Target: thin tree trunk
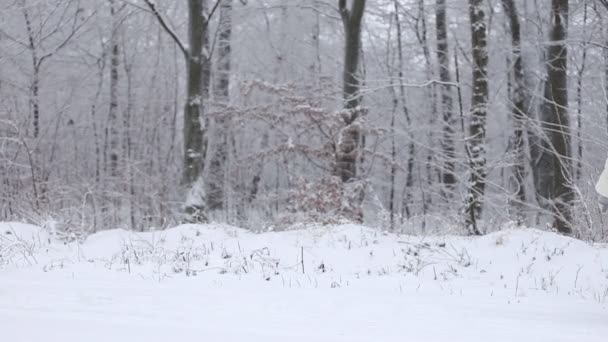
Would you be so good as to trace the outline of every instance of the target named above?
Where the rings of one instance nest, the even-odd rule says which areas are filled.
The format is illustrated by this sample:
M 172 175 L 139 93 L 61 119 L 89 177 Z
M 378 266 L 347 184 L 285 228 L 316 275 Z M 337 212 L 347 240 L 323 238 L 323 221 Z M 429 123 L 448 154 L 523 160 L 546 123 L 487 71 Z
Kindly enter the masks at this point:
M 34 39 L 34 33 L 27 9 L 24 2 L 23 7 L 23 14 L 26 26 L 28 37 L 28 45 L 31 54 L 33 71 L 32 77 L 32 81 L 30 89 L 30 104 L 32 108 L 32 117 L 33 137 L 38 138 L 40 130 L 40 105 L 39 101 L 40 73 L 40 65 L 37 48 Z
M 213 132 L 214 138 L 212 142 L 214 147 L 211 159 L 209 165 L 209 173 L 207 179 L 207 202 L 208 210 L 212 211 L 223 210 L 225 207 L 225 172 L 227 156 L 227 136 L 229 128 L 229 121 L 225 116 L 221 115 L 214 119 Z M 232 0 L 223 0 L 220 6 L 218 53 L 216 83 L 214 87 L 215 100 L 220 104 L 226 106 L 229 102 L 230 73 L 232 19 Z
M 435 133 L 433 128 L 427 135 L 427 153 L 425 166 L 427 191 L 421 188 L 423 200 L 423 212 L 426 213 L 428 208 L 432 206 L 433 201 L 432 188 L 436 183 L 436 177 L 440 176 L 441 172 L 437 161 L 438 159 L 434 150 L 435 144 Z M 425 73 L 428 80 L 434 79 L 434 72 L 429 43 L 427 37 L 427 32 L 425 8 L 424 0 L 418 0 L 418 18 L 417 22 L 421 22 L 421 31 L 418 24 L 415 25 L 415 32 L 422 49 L 425 60 Z M 434 127 L 435 125 L 438 112 L 437 103 L 437 85 L 434 83 L 425 88 L 425 93 L 430 103 L 430 113 L 428 120 L 429 127 Z M 409 206 L 404 208 L 402 218 L 409 217 Z M 421 182 L 422 180 L 422 174 L 420 166 L 418 169 Z M 406 187 L 404 187 L 403 191 L 405 196 Z M 428 195 L 423 192 L 429 191 Z
M 29 17 L 25 2 L 23 2 L 23 7 L 22 11 L 26 25 L 26 29 L 28 37 L 28 46 L 30 50 L 32 61 L 32 78 L 30 88 L 30 103 L 32 116 L 33 138 L 36 139 L 40 136 L 40 73 L 41 64 L 40 59 L 35 41 L 35 32 Z M 30 154 L 30 164 L 32 176 L 32 183 L 39 189 L 34 192 L 35 197 L 34 202 L 36 211 L 40 210 L 40 205 L 45 202 L 46 192 L 46 187 L 43 183 L 45 177 L 39 149 L 35 143 L 33 151 L 28 151 Z
M 315 11 L 315 20 L 312 34 L 312 38 L 315 54 L 314 53 L 315 58 L 312 67 L 315 79 L 315 83 L 319 86 L 320 84 L 322 72 L 321 50 L 320 41 L 321 29 L 320 18 L 321 16 L 319 6 L 318 4 L 319 0 L 312 0 Z
M 117 10 L 117 5 L 115 0 L 109 0 L 110 4 L 111 19 L 112 23 L 111 27 L 110 44 L 110 59 L 109 108 L 107 125 L 109 144 L 109 176 L 108 193 L 111 198 L 108 203 L 110 206 L 108 215 L 114 218 L 109 223 L 113 225 L 119 222 L 118 211 L 120 207 L 120 197 L 117 193 L 119 189 L 118 184 L 121 180 L 119 173 L 119 151 L 120 139 L 118 130 L 120 126 L 119 122 L 118 113 L 119 108 L 118 101 L 118 91 L 120 58 L 119 35 L 119 21 Z
M 125 169 L 127 177 L 127 182 L 125 189 L 129 196 L 129 209 L 130 229 L 136 229 L 135 206 L 135 189 L 134 176 L 133 155 L 132 151 L 133 149 L 131 125 L 134 103 L 132 65 L 128 63 L 126 53 L 124 54 L 124 67 L 127 85 L 127 103 L 123 118 L 123 157 Z M 141 225 L 142 232 L 145 225 Z
M 513 186 L 516 190 L 515 201 L 512 201 L 515 212 L 515 219 L 518 224 L 523 223 L 524 215 L 524 204 L 526 203 L 525 180 L 525 169 L 526 157 L 524 147 L 525 140 L 524 129 L 526 120 L 529 116 L 526 106 L 528 102 L 528 96 L 526 92 L 526 87 L 524 75 L 524 62 L 522 57 L 521 44 L 521 32 L 518 12 L 514 0 L 502 0 L 502 4 L 509 23 L 511 33 L 513 62 L 513 69 L 512 73 L 514 82 L 510 100 L 512 108 L 512 112 L 514 128 L 512 139 L 512 147 L 515 158 L 513 169 Z
M 608 134 L 608 49 L 604 47 L 603 51 L 604 67 L 604 96 L 606 108 L 606 129 Z M 608 46 L 608 23 L 605 27 L 605 37 L 606 35 L 605 45 Z
M 391 119 L 390 123 L 391 137 L 391 157 L 390 180 L 389 207 L 390 221 L 390 230 L 395 231 L 395 192 L 397 168 L 396 152 L 395 135 L 396 134 L 395 127 L 395 116 L 398 103 L 395 93 L 393 89 L 393 107 L 391 111 Z
M 471 39 L 473 60 L 472 81 L 471 120 L 469 124 L 469 135 L 466 142 L 467 153 L 470 155 L 471 169 L 468 192 L 465 202 L 465 221 L 469 232 L 476 235 L 480 234 L 478 223 L 481 216 L 485 188 L 486 168 L 485 145 L 488 92 L 487 70 L 488 60 L 485 15 L 482 0 L 469 0 L 469 10 L 471 29 Z
M 97 105 L 103 86 L 105 63 L 105 52 L 98 60 L 98 74 L 97 72 L 98 80 L 97 87 L 91 108 L 91 118 L 94 144 L 95 162 L 94 180 L 95 182 L 95 190 L 100 190 L 101 186 L 101 177 L 102 159 L 99 132 L 97 121 L 98 121 L 97 114 Z M 97 231 L 97 219 L 98 219 L 96 210 L 97 206 L 95 204 L 97 200 L 94 193 L 92 196 L 93 208 L 93 232 Z M 102 44 L 102 51 L 104 49 Z
M 577 114 L 576 118 L 577 126 L 577 134 L 578 152 L 576 166 L 576 180 L 580 181 L 582 170 L 583 151 L 582 130 L 583 122 L 582 124 L 583 91 L 583 79 L 586 66 L 587 50 L 587 40 L 586 33 L 588 9 L 586 1 L 583 5 L 583 38 L 584 40 L 582 48 L 582 57 L 581 64 L 577 71 Z
M 119 72 L 120 62 L 119 31 L 117 12 L 117 8 L 115 0 L 109 0 L 112 20 L 110 43 L 111 54 L 110 61 L 110 91 L 108 119 L 109 138 L 110 174 L 112 181 L 118 181 L 118 166 L 120 138 L 118 132 L 119 123 L 118 122 L 118 92 Z
M 403 55 L 402 32 L 401 24 L 398 9 L 398 4 L 397 0 L 394 0 L 395 19 L 396 21 L 398 57 L 398 67 L 399 91 L 401 107 L 406 121 L 408 133 L 408 154 L 405 185 L 403 202 L 405 217 L 405 219 L 409 219 L 411 215 L 410 205 L 412 201 L 413 175 L 415 156 L 415 141 L 412 129 L 412 120 L 407 105 L 405 87 L 403 79 L 404 59 Z M 422 12 L 423 20 L 423 47 L 426 48 L 426 23 Z
M 451 84 L 451 79 L 449 63 L 449 52 L 447 26 L 446 11 L 447 11 L 446 0 L 436 0 L 436 25 L 437 47 L 437 59 L 439 67 L 440 93 L 441 91 L 442 128 L 443 134 L 441 143 L 443 156 L 444 160 L 441 172 L 441 180 L 444 186 L 445 196 L 450 197 L 454 189 L 456 183 L 455 168 L 455 149 L 454 130 L 455 120 Z

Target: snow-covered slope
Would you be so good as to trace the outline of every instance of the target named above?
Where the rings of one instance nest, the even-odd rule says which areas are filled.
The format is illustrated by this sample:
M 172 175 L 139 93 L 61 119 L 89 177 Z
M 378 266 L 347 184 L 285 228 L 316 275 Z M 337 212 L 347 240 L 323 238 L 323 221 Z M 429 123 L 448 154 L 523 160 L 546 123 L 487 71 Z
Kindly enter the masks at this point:
M 234 227 L 219 225 L 185 225 L 164 231 L 141 233 L 113 230 L 92 235 L 82 242 L 63 243 L 54 239 L 53 234 L 36 227 L 15 223 L 0 223 L 0 333 L 11 341 L 96 341 L 169 340 L 276 341 L 485 341 L 574 341 L 604 341 L 608 335 L 608 250 L 555 234 L 532 229 L 505 231 L 477 238 L 451 236 L 433 237 L 397 236 L 354 225 L 312 227 L 296 231 L 256 234 Z

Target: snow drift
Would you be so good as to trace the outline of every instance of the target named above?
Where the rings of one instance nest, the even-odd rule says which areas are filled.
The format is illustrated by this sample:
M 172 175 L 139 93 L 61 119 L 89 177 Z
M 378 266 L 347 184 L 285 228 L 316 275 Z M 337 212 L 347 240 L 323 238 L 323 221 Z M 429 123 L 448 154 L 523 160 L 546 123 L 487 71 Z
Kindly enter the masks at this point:
M 287 338 L 304 341 L 397 341 L 407 337 L 427 341 L 485 341 L 499 332 L 507 342 L 519 337 L 532 341 L 603 340 L 608 332 L 608 249 L 552 233 L 532 229 L 508 230 L 481 237 L 440 236 L 398 236 L 355 225 L 313 226 L 303 230 L 257 234 L 227 225 L 184 225 L 164 231 L 137 233 L 121 230 L 104 231 L 90 236 L 83 241 L 65 242 L 56 239 L 52 232 L 34 226 L 4 222 L 0 226 L 0 330 L 17 339 L 29 323 L 41 324 L 65 342 L 83 339 L 82 331 L 68 329 L 76 321 L 100 333 L 97 339 L 131 340 L 144 329 L 148 340 L 161 340 L 178 326 L 187 340 L 200 333 L 222 340 L 281 340 Z M 28 330 L 26 340 L 38 340 L 39 335 Z M 446 327 L 445 334 L 436 330 L 435 323 Z

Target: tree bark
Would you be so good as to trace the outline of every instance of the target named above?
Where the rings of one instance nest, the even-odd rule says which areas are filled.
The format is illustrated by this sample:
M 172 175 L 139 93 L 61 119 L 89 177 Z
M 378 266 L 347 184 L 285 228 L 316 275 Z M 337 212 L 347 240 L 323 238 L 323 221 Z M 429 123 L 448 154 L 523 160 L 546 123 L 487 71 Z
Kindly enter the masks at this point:
M 486 166 L 485 147 L 488 89 L 487 71 L 488 59 L 485 14 L 482 0 L 469 0 L 469 11 L 471 30 L 471 41 L 473 61 L 472 80 L 471 120 L 469 124 L 469 135 L 466 142 L 466 147 L 470 162 L 471 174 L 468 186 L 468 193 L 465 201 L 465 223 L 471 234 L 480 235 L 478 221 L 481 216 L 486 177 Z
M 604 93 L 606 109 L 606 129 L 608 134 L 608 49 L 604 47 L 603 51 L 604 71 Z M 608 46 L 608 25 L 606 25 L 604 29 L 605 31 L 605 35 L 606 39 L 605 41 L 605 45 Z M 608 23 L 608 19 L 606 22 Z M 608 9 L 608 4 L 607 7 Z
M 519 15 L 514 0 L 502 0 L 502 4 L 509 23 L 511 34 L 513 62 L 512 71 L 514 83 L 510 98 L 514 128 L 512 139 L 512 147 L 514 156 L 513 175 L 513 186 L 515 190 L 515 201 L 511 201 L 515 210 L 515 219 L 518 224 L 522 223 L 524 215 L 524 205 L 526 202 L 525 181 L 526 175 L 525 169 L 526 157 L 524 148 L 525 142 L 525 131 L 524 129 L 526 120 L 530 115 L 527 111 L 528 95 L 526 91 L 526 87 L 524 75 L 524 62 L 522 57 L 521 44 L 521 33 Z
M 353 0 L 349 9 L 345 0 L 339 0 L 339 7 L 345 35 L 345 48 L 343 78 L 343 96 L 345 109 L 342 114 L 343 126 L 340 131 L 335 154 L 335 173 L 341 180 L 344 185 L 341 209 L 342 215 L 352 220 L 361 222 L 363 218 L 363 212 L 361 206 L 364 195 L 364 190 L 361 184 L 356 183 L 358 163 L 362 142 L 362 131 L 361 122 L 362 110 L 360 106 L 362 98 L 360 93 L 361 77 L 359 70 L 361 43 L 361 29 L 366 0 Z
M 408 145 L 407 149 L 408 153 L 405 184 L 403 191 L 403 207 L 404 219 L 409 219 L 411 215 L 411 210 L 410 208 L 412 200 L 413 176 L 416 149 L 415 146 L 415 140 L 412 129 L 412 122 L 408 106 L 407 106 L 405 86 L 403 80 L 404 58 L 403 54 L 402 33 L 401 21 L 399 16 L 397 0 L 394 0 L 395 19 L 396 21 L 398 66 L 399 100 L 404 117 L 406 121 L 408 133 Z M 421 11 L 423 29 L 422 40 L 423 49 L 425 49 L 425 56 L 429 55 L 426 45 L 426 22 L 423 11 Z M 395 122 L 391 122 L 392 127 Z M 429 61 L 430 57 L 425 59 Z
M 441 173 L 441 180 L 444 186 L 444 191 L 446 196 L 450 196 L 454 189 L 456 183 L 455 168 L 455 146 L 454 133 L 455 119 L 451 86 L 451 79 L 449 63 L 449 52 L 447 26 L 446 12 L 447 12 L 446 0 L 436 0 L 436 28 L 437 50 L 437 58 L 439 69 L 439 73 L 441 100 L 441 106 L 443 122 L 442 128 L 443 134 L 441 143 L 444 161 Z
M 225 116 L 221 115 L 213 119 L 213 150 L 209 165 L 209 173 L 207 179 L 207 206 L 209 211 L 223 210 L 225 205 L 224 190 L 227 154 L 227 136 L 229 128 L 229 121 Z M 221 105 L 226 106 L 229 102 L 229 95 L 231 64 L 231 45 L 232 23 L 232 0 L 223 0 L 220 6 L 218 53 L 216 83 L 214 87 L 215 100 Z
M 205 69 L 208 62 L 207 51 L 204 51 L 207 33 L 207 25 L 204 9 L 205 0 L 188 0 L 189 10 L 189 49 L 186 53 L 187 73 L 187 96 L 184 113 L 184 167 L 182 182 L 189 191 L 184 210 L 188 221 L 198 222 L 206 220 L 204 192 L 201 176 L 204 168 L 205 153 L 204 134 L 202 123 L 203 117 L 203 102 L 208 85 L 208 74 Z
M 119 20 L 117 17 L 117 6 L 115 0 L 109 0 L 110 6 L 112 24 L 111 28 L 110 45 L 111 52 L 110 59 L 110 81 L 108 123 L 110 150 L 110 175 L 113 181 L 118 181 L 118 166 L 120 138 L 118 131 L 119 126 L 118 109 L 118 93 L 119 71 L 120 61 L 119 32 Z
M 336 172 L 343 182 L 348 182 L 355 179 L 357 175 L 357 162 L 359 154 L 359 148 L 361 137 L 361 127 L 359 127 L 357 120 L 360 116 L 361 112 L 359 106 L 361 102 L 359 64 L 360 58 L 361 26 L 366 0 L 353 0 L 352 9 L 347 9 L 346 0 L 340 0 L 339 3 L 345 36 L 345 48 L 343 78 L 343 94 L 345 110 L 345 114 L 343 115 L 344 127 L 340 133 L 340 140 L 337 147 L 336 160 Z
M 110 71 L 109 94 L 109 107 L 107 125 L 109 144 L 109 183 L 106 188 L 108 195 L 108 216 L 113 217 L 107 224 L 113 225 L 119 222 L 118 214 L 120 206 L 120 199 L 117 195 L 119 189 L 117 184 L 122 180 L 119 173 L 119 147 L 120 143 L 119 128 L 120 126 L 118 114 L 119 109 L 118 96 L 119 73 L 120 61 L 119 32 L 119 20 L 117 11 L 118 7 L 115 0 L 109 0 L 110 6 L 111 22 L 110 45 Z M 109 189 L 113 187 L 116 189 Z
M 576 89 L 577 95 L 576 97 L 577 101 L 576 126 L 578 149 L 576 168 L 576 181 L 580 180 L 582 173 L 582 163 L 584 151 L 583 141 L 582 137 L 583 121 L 582 122 L 583 93 L 584 75 L 586 67 L 587 51 L 588 39 L 586 35 L 587 26 L 588 8 L 586 1 L 583 5 L 583 40 L 581 62 L 580 67 L 577 68 L 577 85 Z
M 572 230 L 572 203 L 574 196 L 571 186 L 572 176 L 572 160 L 570 123 L 568 112 L 567 65 L 567 47 L 565 42 L 567 38 L 568 6 L 568 0 L 552 0 L 551 14 L 552 24 L 550 31 L 549 47 L 546 54 L 547 78 L 545 86 L 545 100 L 541 114 L 541 125 L 546 139 L 540 141 L 542 153 L 534 169 L 537 170 L 536 188 L 539 195 L 547 200 L 552 209 L 554 218 L 553 227 L 562 233 L 569 234 Z
M 40 130 L 40 105 L 39 101 L 40 73 L 40 63 L 37 48 L 34 39 L 34 34 L 32 24 L 30 20 L 29 15 L 24 2 L 23 12 L 28 38 L 28 45 L 31 54 L 33 71 L 30 92 L 30 104 L 32 108 L 32 117 L 33 137 L 38 138 Z

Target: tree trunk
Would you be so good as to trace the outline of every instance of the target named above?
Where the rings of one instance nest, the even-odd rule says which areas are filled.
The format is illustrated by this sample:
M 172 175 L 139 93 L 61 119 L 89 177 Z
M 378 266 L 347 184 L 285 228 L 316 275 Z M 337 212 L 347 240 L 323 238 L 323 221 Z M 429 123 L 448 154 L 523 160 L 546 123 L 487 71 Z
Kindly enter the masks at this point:
M 571 187 L 572 173 L 570 125 L 568 111 L 567 68 L 567 48 L 565 42 L 567 38 L 568 0 L 552 0 L 550 42 L 546 55 L 547 77 L 545 88 L 545 100 L 541 114 L 541 125 L 546 139 L 540 141 L 542 154 L 535 168 L 538 172 L 536 182 L 537 193 L 548 201 L 552 209 L 554 217 L 553 227 L 563 234 L 571 233 L 572 214 L 571 207 L 574 196 Z
M 580 180 L 582 172 L 582 163 L 584 150 L 583 147 L 582 131 L 583 125 L 582 119 L 583 95 L 583 80 L 586 67 L 587 51 L 587 40 L 589 39 L 586 35 L 588 11 L 588 9 L 586 1 L 583 5 L 583 41 L 581 63 L 577 71 L 577 85 L 576 89 L 577 93 L 577 110 L 576 117 L 577 129 L 576 127 L 577 136 L 578 150 L 576 166 L 576 181 Z
M 423 199 L 422 208 L 422 212 L 426 213 L 433 203 L 433 193 L 436 192 L 432 189 L 437 183 L 437 176 L 440 176 L 441 170 L 437 160 L 437 153 L 435 153 L 435 133 L 433 128 L 427 135 L 427 141 L 425 169 L 427 187 L 423 187 L 421 195 Z M 419 25 L 415 25 L 415 30 L 417 38 L 421 46 L 425 61 L 425 75 L 429 81 L 435 78 L 433 63 L 431 59 L 431 50 L 427 35 L 426 17 L 424 0 L 418 0 L 418 14 L 421 30 L 419 30 Z M 434 83 L 429 86 L 425 87 L 425 95 L 430 103 L 430 112 L 428 116 L 428 123 L 429 127 L 434 127 L 436 122 L 438 112 L 437 99 L 437 85 Z M 403 201 L 405 208 L 402 208 L 402 220 L 410 215 L 409 204 L 411 195 L 407 199 L 409 190 L 408 191 L 407 180 L 403 189 L 404 197 Z M 422 172 L 419 166 L 418 171 L 421 182 L 422 180 Z
M 604 69 L 604 88 L 606 111 L 606 129 L 608 134 L 608 49 L 604 47 L 603 51 Z M 604 28 L 605 32 L 606 41 L 605 39 L 605 45 L 608 46 L 608 24 Z M 608 23 L 608 19 L 607 22 Z
M 471 120 L 469 124 L 469 135 L 466 142 L 466 147 L 469 158 L 471 173 L 465 205 L 465 223 L 471 234 L 480 235 L 478 221 L 481 216 L 485 187 L 486 169 L 485 145 L 488 91 L 487 69 L 488 61 L 485 15 L 482 0 L 469 0 L 469 10 L 471 29 L 471 41 L 473 61 L 472 80 Z
M 214 119 L 213 126 L 213 151 L 209 165 L 209 173 L 206 180 L 207 184 L 206 194 L 208 211 L 223 210 L 225 205 L 225 200 L 224 189 L 227 154 L 227 136 L 229 128 L 229 121 L 225 116 L 221 115 Z M 232 0 L 223 0 L 220 6 L 218 53 L 216 83 L 214 87 L 215 100 L 221 105 L 227 105 L 229 102 L 229 84 L 231 64 L 231 43 L 232 21 Z
M 515 212 L 515 219 L 518 224 L 522 223 L 524 216 L 524 204 L 526 203 L 525 182 L 525 167 L 526 157 L 524 148 L 525 138 L 524 128 L 527 117 L 529 117 L 526 107 L 528 100 L 524 75 L 524 63 L 521 50 L 521 32 L 518 12 L 514 0 L 502 0 L 502 4 L 510 26 L 512 44 L 513 66 L 513 77 L 514 83 L 510 101 L 511 102 L 514 130 L 512 138 L 512 147 L 515 159 L 513 167 L 513 187 L 515 190 L 515 201 L 512 201 Z
M 130 229 L 135 230 L 137 225 L 135 214 L 135 192 L 133 156 L 133 143 L 131 127 L 131 123 L 134 105 L 133 80 L 132 63 L 128 63 L 125 53 L 124 67 L 127 89 L 126 93 L 127 97 L 127 102 L 123 117 L 123 157 L 126 176 L 126 183 L 123 191 L 129 195 L 129 215 Z M 140 225 L 141 232 L 145 226 Z
M 321 24 L 320 19 L 321 15 L 321 11 L 319 7 L 319 0 L 313 0 L 313 5 L 315 9 L 315 20 L 313 28 L 312 36 L 312 40 L 314 48 L 315 54 L 314 53 L 315 59 L 312 65 L 312 69 L 315 81 L 317 86 L 320 86 L 321 79 L 322 73 L 321 48 L 320 40 L 321 30 Z
M 342 117 L 344 125 L 339 134 L 339 140 L 336 147 L 336 157 L 335 173 L 345 184 L 342 214 L 347 217 L 356 221 L 362 221 L 363 215 L 361 207 L 364 192 L 361 185 L 354 182 L 357 178 L 357 162 L 360 158 L 360 153 L 362 137 L 362 130 L 360 117 L 362 116 L 360 87 L 361 79 L 359 68 L 361 45 L 361 26 L 365 8 L 366 0 L 353 0 L 349 9 L 346 0 L 339 0 L 339 8 L 343 24 L 345 36 L 345 51 L 343 77 L 343 94 L 345 110 Z
M 34 40 L 34 34 L 32 24 L 30 20 L 29 15 L 24 2 L 24 7 L 22 9 L 28 36 L 28 47 L 30 51 L 32 59 L 32 65 L 33 69 L 32 80 L 30 92 L 30 104 L 32 108 L 32 117 L 33 137 L 38 138 L 40 130 L 40 113 L 39 94 L 40 72 L 40 65 L 38 53 L 35 41 Z
M 454 189 L 456 182 L 456 177 L 454 173 L 455 167 L 455 148 L 454 133 L 455 119 L 451 86 L 451 79 L 449 63 L 449 52 L 446 13 L 447 9 L 446 0 L 436 0 L 436 25 L 437 47 L 437 59 L 439 67 L 439 79 L 442 83 L 440 87 L 443 124 L 442 128 L 443 134 L 441 143 L 443 156 L 444 160 L 441 172 L 441 180 L 444 186 L 445 195 L 450 196 Z
M 344 127 L 340 133 L 340 142 L 338 143 L 336 157 L 336 172 L 344 183 L 348 182 L 356 178 L 357 164 L 359 153 L 359 147 L 361 136 L 361 127 L 358 126 L 357 120 L 360 116 L 361 112 L 359 106 L 361 102 L 360 87 L 359 60 L 360 62 L 361 24 L 366 0 L 353 0 L 352 9 L 347 9 L 346 0 L 340 0 L 339 5 L 344 28 L 345 38 L 345 52 L 343 76 L 343 95 L 346 112 L 343 116 L 344 123 Z
M 412 128 L 412 121 L 407 104 L 405 87 L 403 79 L 404 60 L 403 51 L 401 23 L 398 10 L 398 1 L 394 0 L 394 5 L 396 25 L 397 34 L 398 62 L 399 91 L 401 107 L 406 121 L 408 133 L 408 153 L 406 175 L 405 183 L 403 193 L 404 194 L 403 203 L 404 207 L 402 211 L 405 215 L 404 219 L 409 219 L 411 215 L 411 210 L 410 208 L 412 200 L 413 176 L 415 157 L 415 140 Z M 421 10 L 422 22 L 423 26 L 422 41 L 423 49 L 425 49 L 425 57 L 429 55 L 426 44 L 426 22 L 424 18 L 424 12 Z M 427 62 L 430 61 L 430 58 L 426 58 Z
M 189 49 L 186 54 L 187 72 L 187 96 L 184 113 L 184 162 L 182 182 L 189 191 L 184 210 L 188 221 L 198 222 L 206 220 L 204 192 L 201 176 L 204 165 L 205 155 L 203 139 L 203 128 L 201 122 L 203 114 L 203 99 L 205 87 L 204 76 L 205 66 L 207 62 L 206 53 L 203 49 L 207 26 L 204 10 L 204 0 L 189 0 Z
M 111 28 L 110 47 L 111 51 L 110 64 L 110 81 L 108 123 L 110 151 L 109 150 L 110 160 L 110 175 L 113 182 L 118 180 L 118 166 L 120 138 L 118 131 L 119 126 L 118 117 L 118 90 L 120 58 L 120 53 L 118 31 L 119 20 L 117 17 L 117 8 L 115 0 L 109 0 L 110 6 L 112 24 Z
M 32 60 L 32 78 L 30 88 L 29 102 L 30 102 L 32 116 L 33 138 L 37 139 L 40 134 L 40 72 L 41 64 L 38 49 L 35 40 L 35 33 L 24 1 L 22 10 L 26 25 L 26 29 L 28 38 L 28 47 L 30 51 Z M 32 176 L 32 182 L 34 186 L 40 188 L 34 192 L 34 210 L 40 210 L 41 202 L 44 203 L 46 196 L 46 187 L 43 183 L 45 178 L 44 176 L 45 172 L 42 166 L 43 165 L 38 144 L 35 144 L 30 156 L 30 164 Z
M 109 183 L 106 189 L 109 196 L 109 208 L 108 216 L 115 218 L 106 223 L 113 225 L 119 222 L 118 213 L 120 206 L 120 197 L 117 195 L 119 188 L 117 184 L 122 180 L 119 174 L 119 153 L 120 137 L 118 132 L 120 125 L 118 115 L 119 106 L 118 101 L 119 68 L 120 64 L 119 29 L 119 20 L 117 12 L 117 5 L 115 0 L 109 0 L 111 16 L 110 53 L 110 61 L 109 106 L 107 126 L 109 142 Z

